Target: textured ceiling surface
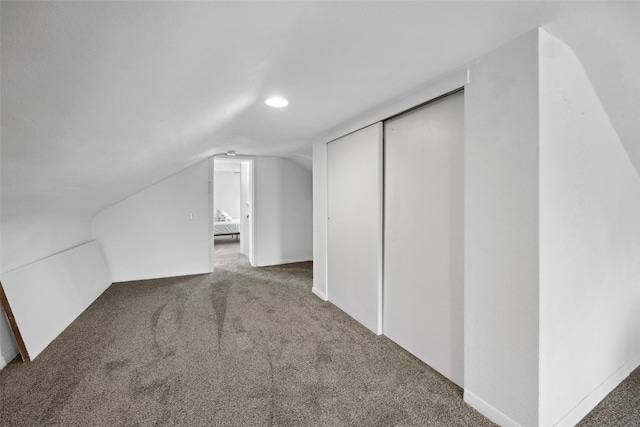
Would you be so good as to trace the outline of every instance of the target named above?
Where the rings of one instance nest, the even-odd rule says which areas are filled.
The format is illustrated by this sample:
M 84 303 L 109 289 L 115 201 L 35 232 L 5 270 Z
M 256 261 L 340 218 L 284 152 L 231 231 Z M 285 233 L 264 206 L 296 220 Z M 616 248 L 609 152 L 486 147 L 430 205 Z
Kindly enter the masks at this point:
M 11 214 L 47 212 L 92 214 L 206 157 L 232 149 L 241 154 L 286 156 L 309 166 L 311 140 L 357 115 L 444 74 L 538 26 L 570 44 L 582 62 L 617 131 L 638 167 L 640 163 L 640 45 L 640 3 L 556 2 L 111 2 L 1 2 L 1 73 L 2 213 Z M 286 109 L 271 109 L 262 102 L 270 94 L 283 94 L 291 103 Z

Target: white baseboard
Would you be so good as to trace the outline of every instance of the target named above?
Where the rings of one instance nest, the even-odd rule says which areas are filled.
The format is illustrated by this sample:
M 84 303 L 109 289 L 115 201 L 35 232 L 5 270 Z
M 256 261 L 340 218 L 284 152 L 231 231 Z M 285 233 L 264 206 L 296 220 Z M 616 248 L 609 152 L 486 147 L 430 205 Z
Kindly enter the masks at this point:
M 19 353 L 18 347 L 14 346 L 9 348 L 2 352 L 0 356 L 0 369 L 2 369 L 10 362 L 11 362 Z
M 313 261 L 313 257 L 302 257 L 298 258 L 294 258 L 282 259 L 271 260 L 266 262 L 262 262 L 254 266 L 259 267 L 263 267 L 279 265 L 295 263 L 302 262 L 306 262 Z
M 464 390 L 464 401 L 479 412 L 484 416 L 493 422 L 503 427 L 522 427 L 522 426 L 474 394 L 467 390 Z
M 327 295 L 323 292 L 314 287 L 312 288 L 312 292 L 322 300 L 324 301 L 328 301 Z
M 640 366 L 640 354 L 638 354 L 617 370 L 567 413 L 567 414 L 552 426 L 557 427 L 573 427 L 583 419 L 588 413 L 636 369 Z M 518 423 L 513 420 L 466 389 L 464 392 L 464 401 L 483 415 L 495 423 L 503 427 L 521 427 Z
M 302 258 L 297 258 L 287 259 L 283 260 L 280 264 L 286 264 L 302 262 L 308 262 L 313 260 L 312 257 L 300 257 Z
M 590 393 L 553 426 L 556 427 L 563 427 L 568 426 L 573 427 L 593 409 L 599 403 L 638 367 L 640 366 L 640 354 L 638 354 L 622 366 Z
M 204 274 L 208 274 L 212 272 L 208 267 L 204 269 L 193 269 L 181 271 L 174 270 L 163 272 L 149 272 L 142 274 L 137 272 L 135 275 L 115 276 L 111 279 L 112 283 L 119 283 L 150 280 L 167 278 L 188 276 Z

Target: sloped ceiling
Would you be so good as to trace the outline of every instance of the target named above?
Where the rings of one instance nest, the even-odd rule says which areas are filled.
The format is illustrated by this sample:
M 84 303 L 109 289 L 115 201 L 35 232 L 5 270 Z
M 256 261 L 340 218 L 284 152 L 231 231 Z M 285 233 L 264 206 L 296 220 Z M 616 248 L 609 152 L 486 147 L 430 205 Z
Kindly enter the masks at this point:
M 612 121 L 638 168 L 640 164 L 640 3 L 557 2 L 42 2 L 1 2 L 1 174 L 3 214 L 47 212 L 94 213 L 155 182 L 213 154 L 233 149 L 242 154 L 287 156 L 309 166 L 311 140 L 361 113 L 438 77 L 539 25 L 570 44 L 582 61 Z M 290 106 L 276 111 L 262 103 L 269 94 L 283 94 L 290 100 Z

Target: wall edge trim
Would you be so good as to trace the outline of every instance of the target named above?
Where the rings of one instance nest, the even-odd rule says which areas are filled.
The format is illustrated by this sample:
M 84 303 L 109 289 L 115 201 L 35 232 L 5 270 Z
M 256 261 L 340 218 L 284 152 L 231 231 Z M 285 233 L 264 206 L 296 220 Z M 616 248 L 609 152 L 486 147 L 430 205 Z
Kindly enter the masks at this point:
M 161 275 L 154 275 L 151 277 L 144 276 L 146 277 L 115 278 L 111 277 L 112 284 L 119 283 L 135 282 L 140 281 L 152 280 L 170 278 L 191 276 L 209 274 L 212 272 L 207 269 L 202 269 L 200 270 L 177 271 Z
M 586 396 L 566 414 L 558 421 L 554 425 L 554 427 L 571 427 L 575 425 L 587 415 L 612 391 L 637 368 L 640 367 L 640 353 L 638 353 L 624 364 Z
M 493 422 L 503 427 L 522 427 L 522 426 L 497 409 L 480 398 L 468 390 L 464 389 L 464 402 L 476 410 L 481 414 Z
M 260 263 L 255 266 L 257 267 L 263 267 L 279 265 L 295 263 L 302 262 L 313 262 L 313 256 L 302 256 L 304 257 L 286 258 L 279 259 L 266 263 Z
M 328 299 L 327 295 L 314 286 L 313 288 L 312 286 L 312 293 L 313 293 L 322 300 L 324 301 L 328 301 Z

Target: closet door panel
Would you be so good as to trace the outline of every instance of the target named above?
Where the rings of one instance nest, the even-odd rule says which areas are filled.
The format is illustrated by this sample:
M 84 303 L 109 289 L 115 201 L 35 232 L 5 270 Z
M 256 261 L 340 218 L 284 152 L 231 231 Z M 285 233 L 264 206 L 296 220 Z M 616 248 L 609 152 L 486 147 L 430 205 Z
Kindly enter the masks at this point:
M 385 178 L 384 321 L 384 334 L 460 386 L 463 381 L 463 246 L 464 240 L 463 195 L 463 92 L 459 92 L 385 122 Z
M 327 250 L 327 296 L 330 301 L 369 329 L 377 333 L 381 332 L 381 310 L 382 204 L 381 200 L 382 184 L 382 124 L 378 123 L 329 143 L 327 153 L 328 205 Z

